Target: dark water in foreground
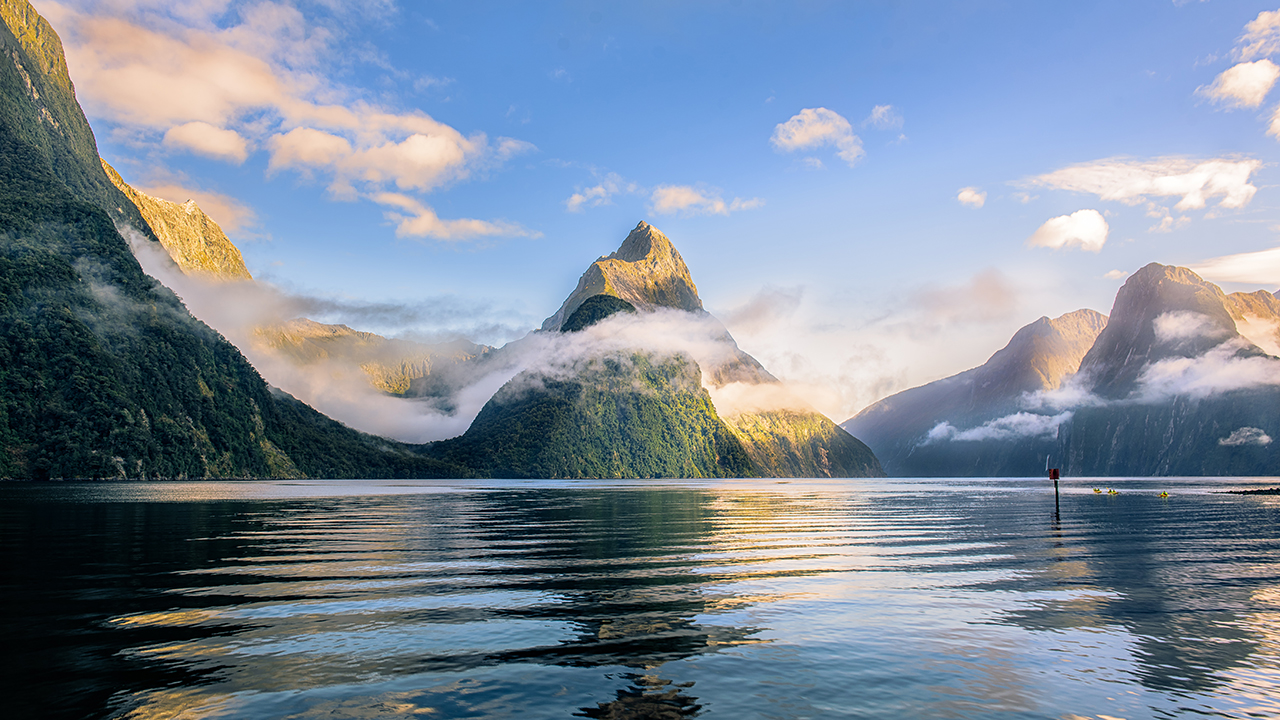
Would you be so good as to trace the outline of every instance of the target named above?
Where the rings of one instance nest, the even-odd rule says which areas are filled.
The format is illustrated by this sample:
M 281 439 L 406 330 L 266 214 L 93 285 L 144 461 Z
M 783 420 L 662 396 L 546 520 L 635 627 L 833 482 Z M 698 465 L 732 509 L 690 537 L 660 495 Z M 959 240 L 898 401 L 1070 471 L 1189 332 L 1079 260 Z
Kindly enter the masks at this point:
M 1112 480 L 1120 495 L 1094 494 L 1088 481 L 1067 482 L 1058 517 L 1043 480 L 911 481 L 467 484 L 313 482 L 0 485 L 0 619 L 4 717 L 257 718 L 1124 718 L 1280 716 L 1280 496 L 1220 496 L 1207 490 L 1278 485 L 1278 480 Z

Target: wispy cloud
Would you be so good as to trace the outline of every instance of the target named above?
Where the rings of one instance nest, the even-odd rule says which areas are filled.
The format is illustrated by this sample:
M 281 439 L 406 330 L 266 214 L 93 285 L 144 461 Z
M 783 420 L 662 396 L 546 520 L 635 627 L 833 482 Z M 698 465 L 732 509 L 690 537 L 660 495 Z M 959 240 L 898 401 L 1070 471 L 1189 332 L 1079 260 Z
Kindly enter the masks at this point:
M 200 121 L 194 121 L 185 124 L 172 127 L 165 134 L 162 141 L 165 146 L 184 149 L 204 156 L 239 164 L 243 163 L 248 157 L 249 147 L 248 141 L 236 131 L 216 127 Z
M 870 114 L 862 123 L 864 127 L 869 125 L 882 130 L 902 127 L 904 120 L 901 114 L 891 105 L 875 105 Z
M 376 203 L 394 208 L 385 214 L 387 219 L 397 223 L 396 235 L 400 237 L 428 237 L 448 241 L 468 240 L 480 237 L 500 236 L 513 237 L 519 236 L 532 237 L 542 237 L 540 232 L 530 230 L 518 224 L 505 221 L 488 221 L 473 219 L 440 219 L 433 209 L 414 198 L 400 193 L 382 192 L 371 197 Z
M 1253 20 L 1246 25 L 1244 32 L 1237 42 L 1236 55 L 1243 60 L 1272 55 L 1280 50 L 1280 10 L 1274 11 L 1263 11 Z
M 945 421 L 938 424 L 930 430 L 920 444 L 927 445 L 945 441 L 958 442 L 974 442 L 990 440 L 1003 441 L 1030 438 L 1057 438 L 1060 426 L 1073 418 L 1073 412 L 1066 411 L 1051 416 L 1025 412 L 1019 412 L 995 419 L 973 428 L 962 430 Z
M 1271 444 L 1273 440 L 1264 430 L 1255 427 L 1243 426 L 1233 431 L 1227 436 L 1219 439 L 1219 445 L 1226 446 L 1243 446 L 1247 445 L 1264 446 Z
M 820 107 L 804 109 L 785 122 L 777 125 L 770 139 L 774 147 L 780 151 L 791 152 L 802 150 L 812 150 L 829 146 L 836 147 L 837 156 L 853 167 L 865 154 L 861 139 L 855 134 L 848 120 L 834 111 Z
M 1280 285 L 1280 246 L 1266 250 L 1226 255 L 1207 259 L 1191 265 L 1190 268 L 1202 277 L 1213 282 L 1234 282 L 1267 285 Z
M 650 211 L 659 215 L 679 214 L 694 215 L 703 215 L 708 214 L 725 215 L 742 210 L 754 209 L 763 206 L 764 200 L 760 198 L 743 199 L 734 197 L 729 203 L 723 200 L 718 190 L 682 185 L 663 185 L 655 188 L 652 193 Z
M 1249 177 L 1262 166 L 1261 161 L 1249 158 L 1221 158 L 1202 160 L 1180 157 L 1159 157 L 1149 160 L 1138 160 L 1130 158 L 1112 158 L 1078 164 L 1027 179 L 1023 184 L 1095 195 L 1104 200 L 1121 202 L 1128 205 L 1137 205 L 1151 198 L 1166 197 L 1180 198 L 1175 208 L 1180 211 L 1204 208 L 1210 199 L 1219 198 L 1218 207 L 1234 209 L 1246 206 L 1257 191 Z
M 610 172 L 601 177 L 596 185 L 585 188 L 579 188 L 565 201 L 566 209 L 570 212 L 582 212 L 585 208 L 596 207 L 602 205 L 612 204 L 612 198 L 619 194 L 633 194 L 642 193 L 643 189 L 635 183 L 627 180 L 616 173 Z
M 1106 221 L 1098 211 L 1093 209 L 1083 209 L 1071 214 L 1055 217 L 1043 223 L 1027 241 L 1027 245 L 1057 249 L 1075 247 L 1094 253 L 1100 252 L 1106 241 L 1109 233 L 1109 227 Z

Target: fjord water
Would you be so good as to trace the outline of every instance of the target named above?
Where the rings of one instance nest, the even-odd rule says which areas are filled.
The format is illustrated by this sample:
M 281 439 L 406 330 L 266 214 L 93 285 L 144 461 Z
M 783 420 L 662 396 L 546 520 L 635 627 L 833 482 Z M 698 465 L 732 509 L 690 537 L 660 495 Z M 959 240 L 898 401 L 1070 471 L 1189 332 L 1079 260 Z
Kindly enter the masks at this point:
M 1042 480 L 657 481 L 508 483 L 328 481 L 0 485 L 4 670 L 7 717 L 254 718 L 875 718 L 1274 717 L 1280 714 L 1280 497 L 1212 494 L 1211 490 L 1265 486 L 1275 479 L 1106 480 L 1119 494 L 1093 493 L 1090 481 L 1065 481 L 1059 508 Z

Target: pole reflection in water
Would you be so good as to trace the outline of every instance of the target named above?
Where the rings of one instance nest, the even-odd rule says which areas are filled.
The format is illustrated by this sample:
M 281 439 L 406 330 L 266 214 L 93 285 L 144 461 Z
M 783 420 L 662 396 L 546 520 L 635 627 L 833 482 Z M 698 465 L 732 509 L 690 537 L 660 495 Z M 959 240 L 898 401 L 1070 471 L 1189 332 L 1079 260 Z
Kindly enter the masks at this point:
M 1108 497 L 1064 481 L 1060 499 L 1036 481 L 893 481 L 617 484 L 568 488 L 551 483 L 509 486 L 371 483 L 221 483 L 0 486 L 0 606 L 11 716 L 61 718 L 482 718 L 1121 717 L 1280 716 L 1280 649 L 1274 623 L 1280 615 L 1280 499 L 1209 495 L 1215 481 L 1187 481 L 1167 499 L 1140 481 L 1125 481 L 1122 494 Z

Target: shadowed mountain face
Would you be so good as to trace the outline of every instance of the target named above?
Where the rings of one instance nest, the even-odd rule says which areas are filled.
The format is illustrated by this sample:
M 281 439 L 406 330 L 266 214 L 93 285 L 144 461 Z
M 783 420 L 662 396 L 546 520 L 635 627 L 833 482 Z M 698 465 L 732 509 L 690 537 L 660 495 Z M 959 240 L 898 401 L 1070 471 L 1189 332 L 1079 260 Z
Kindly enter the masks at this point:
M 1079 358 L 1079 370 L 1073 375 L 1042 373 L 1053 363 L 1033 362 L 1038 353 L 1009 352 L 1034 323 L 983 367 L 884 399 L 844 424 L 867 440 L 893 474 L 909 475 L 1038 475 L 1049 461 L 1076 476 L 1141 475 L 1269 475 L 1280 471 L 1280 459 L 1272 449 L 1272 439 L 1280 429 L 1280 361 L 1257 344 L 1275 344 L 1280 302 L 1268 292 L 1227 295 L 1189 270 L 1152 263 L 1135 273 L 1120 290 L 1104 329 L 1077 316 L 1074 341 L 1064 333 L 1042 347 L 1057 348 L 1057 367 L 1068 369 L 1072 358 Z M 1082 356 L 1077 353 L 1090 331 L 1097 337 Z
M 0 0 L 0 47 L 6 56 L 0 59 L 0 478 L 296 477 L 301 476 L 356 477 L 450 476 L 464 471 L 418 455 L 409 447 L 349 430 L 289 397 L 274 395 L 240 353 L 216 333 L 190 316 L 174 294 L 144 273 L 115 224 L 123 222 L 150 233 L 137 209 L 109 180 L 99 160 L 93 137 L 76 102 L 57 36 L 25 1 Z
M 1280 459 L 1271 440 L 1280 432 L 1280 362 L 1238 332 L 1235 316 L 1274 309 L 1274 296 L 1259 294 L 1229 296 L 1188 269 L 1151 263 L 1134 274 L 1118 292 L 1110 323 L 1081 363 L 1080 382 L 1095 399 L 1078 407 L 1058 439 L 1066 470 L 1078 475 L 1271 475 L 1280 472 Z
M 1044 317 L 1020 329 L 1006 346 L 991 357 L 984 365 L 945 379 L 898 393 L 873 404 L 841 425 L 870 445 L 891 475 L 915 476 L 984 475 L 985 468 L 1019 463 L 1043 463 L 1045 449 L 1001 442 L 926 443 L 930 431 L 944 422 L 958 428 L 970 428 L 1019 412 L 1024 394 L 1055 390 L 1079 368 L 1080 362 L 1106 324 L 1107 317 L 1086 308 L 1052 319 Z
M 528 342 L 553 344 L 542 360 L 518 374 L 486 404 L 464 436 L 433 445 L 437 457 L 478 468 L 486 473 L 524 477 L 863 477 L 883 474 L 877 459 L 864 444 L 795 398 L 753 358 L 740 350 L 726 329 L 704 311 L 686 266 L 667 237 L 642 221 L 615 253 L 592 264 L 564 304 Z

